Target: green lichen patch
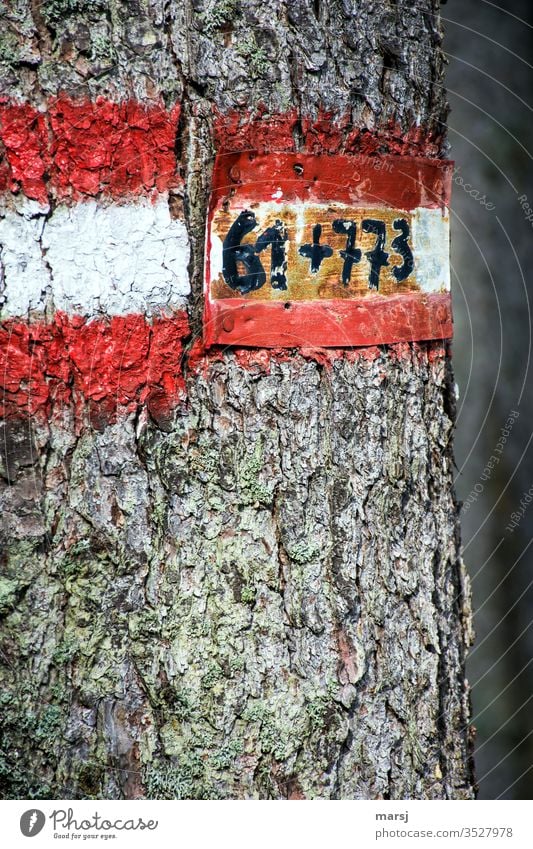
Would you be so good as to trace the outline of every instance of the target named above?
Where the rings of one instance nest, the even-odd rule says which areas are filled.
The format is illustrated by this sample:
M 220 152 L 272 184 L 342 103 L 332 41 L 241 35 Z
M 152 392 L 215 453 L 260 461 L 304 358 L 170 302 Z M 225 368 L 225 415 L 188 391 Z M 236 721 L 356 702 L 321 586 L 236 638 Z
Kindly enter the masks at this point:
M 324 696 L 317 696 L 308 703 L 306 707 L 310 725 L 312 731 L 315 731 L 323 727 L 329 710 L 331 706 L 331 700 Z
M 0 614 L 3 614 L 12 609 L 15 603 L 20 584 L 20 582 L 15 579 L 0 577 Z
M 188 799 L 197 800 L 217 798 L 217 794 L 207 775 L 205 762 L 199 754 L 193 751 L 178 758 L 174 758 L 169 761 L 156 761 L 145 766 L 143 772 L 143 780 L 146 790 L 147 799 L 180 800 Z
M 256 599 L 257 591 L 255 587 L 251 585 L 246 585 L 241 588 L 240 597 L 241 601 L 246 604 L 253 605 Z
M 19 41 L 13 33 L 9 32 L 6 32 L 0 36 L 0 61 L 9 64 L 15 64 L 19 59 L 21 54 Z
M 38 711 L 33 700 L 34 694 L 21 692 L 16 698 L 3 699 L 3 709 L 0 721 L 0 794 L 2 798 L 52 798 L 51 788 L 46 776 L 51 779 L 57 766 L 63 726 L 66 718 L 64 705 L 55 704 L 45 704 Z M 39 774 L 35 774 L 35 763 L 39 763 Z
M 302 540 L 295 543 L 287 548 L 287 553 L 291 560 L 298 564 L 306 564 L 311 562 L 317 558 L 321 551 L 319 547 L 313 540 L 309 539 L 307 540 Z
M 74 771 L 76 775 L 77 785 L 77 798 L 92 800 L 93 799 L 101 799 L 105 793 L 104 791 L 107 771 L 105 765 L 94 762 L 83 762 L 79 761 L 75 765 Z
M 41 13 L 45 22 L 49 25 L 56 25 L 61 23 L 66 18 L 84 11 L 89 13 L 105 11 L 108 4 L 103 0 L 44 0 L 41 4 Z
M 238 484 L 240 492 L 240 500 L 243 505 L 264 506 L 269 506 L 272 504 L 274 488 L 272 484 L 268 484 L 261 479 L 261 474 L 264 469 L 263 442 L 259 438 L 255 444 L 252 452 L 245 453 L 238 466 Z
M 244 752 L 244 742 L 240 739 L 235 739 L 227 742 L 210 756 L 210 762 L 215 770 L 225 770 L 231 767 L 239 756 Z
M 225 28 L 231 24 L 238 12 L 239 6 L 239 0 L 214 0 L 214 2 L 210 2 L 205 10 L 199 16 L 202 27 L 202 31 L 207 37 L 212 38 L 216 32 Z
M 269 62 L 268 55 L 265 49 L 257 43 L 255 35 L 251 34 L 239 42 L 237 49 L 238 55 L 244 58 L 253 76 L 256 77 L 264 76 L 267 72 L 269 68 Z
M 212 662 L 206 665 L 206 669 L 201 679 L 202 687 L 207 690 L 211 689 L 223 679 L 223 671 L 217 662 Z
M 78 652 L 79 648 L 79 643 L 73 634 L 64 638 L 57 644 L 51 656 L 52 663 L 57 667 L 62 667 L 71 662 Z

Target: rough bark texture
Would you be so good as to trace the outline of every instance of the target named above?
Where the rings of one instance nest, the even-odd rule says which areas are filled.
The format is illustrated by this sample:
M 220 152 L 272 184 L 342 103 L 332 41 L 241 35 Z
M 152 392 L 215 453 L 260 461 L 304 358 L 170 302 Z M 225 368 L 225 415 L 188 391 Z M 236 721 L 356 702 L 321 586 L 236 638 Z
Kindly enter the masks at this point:
M 392 346 L 359 358 L 335 357 L 330 365 L 298 355 L 251 360 L 229 350 L 187 377 L 188 397 L 172 421 L 158 427 L 143 410 L 101 430 L 75 427 L 73 411 L 28 425 L 7 424 L 3 497 L 4 567 L 1 583 L 3 707 L 0 778 L 5 796 L 128 798 L 471 798 L 472 783 L 464 657 L 469 635 L 469 597 L 460 557 L 450 440 L 455 407 L 448 350 L 436 344 Z M 176 142 L 184 162 L 185 216 L 192 247 L 193 325 L 198 330 L 206 202 L 214 147 L 214 110 L 254 109 L 261 100 L 270 113 L 296 107 L 301 119 L 316 119 L 321 109 L 350 120 L 342 132 L 357 128 L 387 132 L 392 149 L 397 135 L 417 125 L 438 145 L 445 113 L 437 2 L 374 2 L 193 2 L 83 3 L 78 0 L 17 1 L 3 10 L 4 93 L 32 100 L 64 90 L 71 95 L 179 99 L 184 104 Z M 298 146 L 305 122 L 294 128 Z

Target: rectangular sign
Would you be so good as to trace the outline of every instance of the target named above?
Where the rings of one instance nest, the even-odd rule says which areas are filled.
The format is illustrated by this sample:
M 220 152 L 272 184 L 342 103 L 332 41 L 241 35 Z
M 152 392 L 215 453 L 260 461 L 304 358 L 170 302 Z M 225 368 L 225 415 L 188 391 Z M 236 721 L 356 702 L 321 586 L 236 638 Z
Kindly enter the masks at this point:
M 206 344 L 264 347 L 342 347 L 450 337 L 452 333 L 449 269 L 449 202 L 452 162 L 404 157 L 361 157 L 284 154 L 257 155 L 248 152 L 218 156 L 215 166 L 214 183 L 207 224 L 204 332 Z

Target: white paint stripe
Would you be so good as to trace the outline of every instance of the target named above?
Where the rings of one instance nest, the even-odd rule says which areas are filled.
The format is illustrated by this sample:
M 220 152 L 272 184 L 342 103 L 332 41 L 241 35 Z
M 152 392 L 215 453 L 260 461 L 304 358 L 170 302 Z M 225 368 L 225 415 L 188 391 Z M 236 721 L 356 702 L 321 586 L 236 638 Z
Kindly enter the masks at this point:
M 42 311 L 47 308 L 89 316 L 102 314 L 115 315 L 139 312 L 148 315 L 164 307 L 182 306 L 190 290 L 188 267 L 190 250 L 185 222 L 170 218 L 167 196 L 161 194 L 155 202 L 143 199 L 124 205 L 112 204 L 104 206 L 92 200 L 70 206 L 60 205 L 48 216 L 48 208 L 28 200 L 17 202 L 17 208 L 0 209 L 0 317 L 22 316 L 33 310 Z

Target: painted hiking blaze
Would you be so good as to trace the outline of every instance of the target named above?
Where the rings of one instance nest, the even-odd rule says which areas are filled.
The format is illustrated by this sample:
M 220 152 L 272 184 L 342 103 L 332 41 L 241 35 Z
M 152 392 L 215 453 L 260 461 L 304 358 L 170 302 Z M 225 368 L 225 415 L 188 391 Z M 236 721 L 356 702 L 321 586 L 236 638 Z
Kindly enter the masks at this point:
M 190 370 L 220 353 L 210 345 L 233 345 L 242 365 L 259 356 L 264 363 L 275 354 L 246 349 L 299 348 L 315 356 L 345 355 L 350 346 L 449 338 L 452 332 L 448 264 L 448 204 L 453 163 L 411 155 L 410 137 L 401 142 L 402 157 L 376 153 L 392 139 L 365 134 L 365 155 L 336 153 L 342 133 L 329 119 L 321 122 L 319 138 L 307 119 L 302 118 L 307 154 L 291 150 L 296 113 L 242 122 L 242 115 L 218 115 L 214 128 L 217 150 L 207 228 L 204 344 L 198 339 L 189 349 L 190 241 L 179 198 L 184 189 L 174 146 L 181 106 L 150 103 L 74 100 L 65 96 L 50 98 L 42 110 L 29 103 L 0 102 L 0 141 L 4 155 L 0 165 L 0 416 L 52 416 L 71 404 L 80 423 L 87 414 L 92 426 L 100 428 L 143 405 L 161 428 L 169 427 L 172 411 L 186 400 L 184 357 Z M 422 148 L 428 155 L 436 152 L 428 139 Z M 270 153 L 273 144 L 286 152 Z
M 282 346 L 311 345 L 333 347 L 445 338 L 452 335 L 449 266 L 449 227 L 448 206 L 452 165 L 448 162 L 391 156 L 376 158 L 337 156 L 239 154 L 220 156 L 216 163 L 207 234 L 205 336 L 207 344 L 237 344 L 253 346 Z

